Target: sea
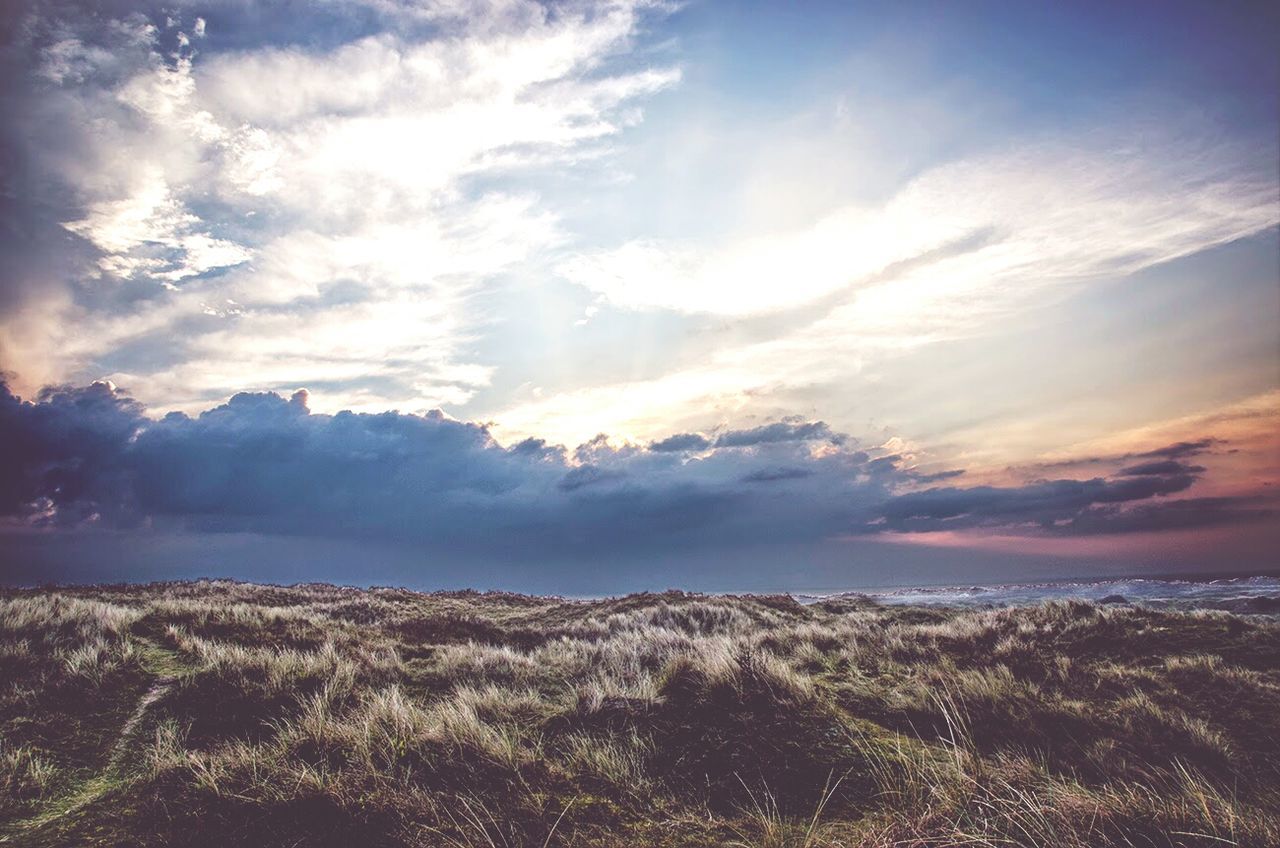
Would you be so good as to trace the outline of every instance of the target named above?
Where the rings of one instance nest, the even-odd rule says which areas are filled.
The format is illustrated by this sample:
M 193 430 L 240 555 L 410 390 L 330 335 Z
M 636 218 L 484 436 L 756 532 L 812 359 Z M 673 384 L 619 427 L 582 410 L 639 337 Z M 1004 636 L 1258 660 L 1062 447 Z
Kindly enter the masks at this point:
M 1047 601 L 1075 599 L 1107 604 L 1128 604 L 1154 608 L 1192 610 L 1222 610 L 1245 614 L 1280 615 L 1280 576 L 1250 576 L 1212 579 L 1139 578 L 939 587 L 900 588 L 877 591 L 792 593 L 801 603 L 815 603 L 826 599 L 852 596 L 869 598 L 885 605 L 921 605 L 975 607 L 997 607 L 1033 604 Z

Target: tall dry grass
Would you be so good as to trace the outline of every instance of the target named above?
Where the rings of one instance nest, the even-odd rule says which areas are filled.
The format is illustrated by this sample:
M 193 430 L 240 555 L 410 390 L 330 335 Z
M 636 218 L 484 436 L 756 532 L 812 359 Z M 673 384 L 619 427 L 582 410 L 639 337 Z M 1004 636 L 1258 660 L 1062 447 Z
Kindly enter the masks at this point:
M 855 599 L 803 607 L 787 598 L 709 597 L 670 593 L 585 602 L 495 594 L 356 590 L 325 586 L 271 587 L 207 580 L 201 583 L 14 593 L 0 599 L 0 668 L 7 670 L 0 702 L 0 781 L 19 802 L 0 812 L 13 818 L 40 808 L 94 761 L 63 756 L 91 734 L 110 741 L 109 723 L 128 715 L 161 656 L 175 682 L 150 709 L 146 743 L 111 806 L 90 807 L 61 826 L 68 842 L 215 845 L 694 846 L 1105 846 L 1280 845 L 1280 626 L 1268 619 L 1062 603 L 989 611 L 886 608 Z M 52 706 L 71 719 L 68 733 L 47 747 L 22 719 L 23 710 Z M 120 703 L 98 713 L 85 693 Z

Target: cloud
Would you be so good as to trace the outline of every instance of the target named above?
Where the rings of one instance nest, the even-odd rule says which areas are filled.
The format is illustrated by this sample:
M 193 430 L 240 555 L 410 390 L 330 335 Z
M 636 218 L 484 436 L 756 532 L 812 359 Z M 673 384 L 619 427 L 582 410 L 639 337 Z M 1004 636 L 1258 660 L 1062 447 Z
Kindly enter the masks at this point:
M 665 309 L 735 316 L 790 309 L 842 290 L 850 292 L 841 323 L 881 337 L 923 335 L 930 330 L 952 334 L 1037 293 L 1093 277 L 1124 275 L 1273 227 L 1280 219 L 1274 203 L 1274 179 L 1265 169 L 1242 166 L 1236 151 L 1214 156 L 1207 141 L 1171 138 L 1150 147 L 1099 144 L 1091 139 L 1066 140 L 929 168 L 881 207 L 849 206 L 832 211 L 805 229 L 730 242 L 713 251 L 651 241 L 631 241 L 615 249 L 578 254 L 558 266 L 562 276 L 595 292 L 617 306 L 636 309 Z
M 1105 454 L 1086 455 L 1035 463 L 1028 467 L 1035 473 L 1110 464 L 1138 459 L 1146 461 L 1124 467 L 1117 473 L 1131 475 L 1175 473 L 1181 471 L 1202 472 L 1203 468 L 1184 465 L 1181 460 L 1208 454 L 1225 443 L 1213 437 L 1175 442 L 1156 449 Z
M 213 237 L 200 228 L 200 219 L 190 213 L 183 204 L 173 198 L 163 178 L 157 172 L 146 175 L 130 195 L 118 200 L 99 201 L 90 204 L 85 218 L 64 223 L 66 229 L 85 238 L 103 252 L 97 264 L 104 274 L 120 278 L 144 276 L 170 284 L 217 269 L 238 265 L 252 258 L 251 250 L 230 241 Z
M 1219 441 L 1210 438 L 1191 441 L 1182 441 L 1157 449 L 1131 455 L 1140 458 L 1161 458 L 1171 460 L 1181 459 L 1202 454 L 1212 449 Z
M 1219 423 L 1198 420 L 1175 433 L 1086 449 L 1059 465 L 1024 466 L 1024 484 L 952 488 L 956 477 L 993 483 L 980 469 L 937 470 L 903 447 L 861 448 L 838 429 L 900 430 L 907 402 L 934 415 L 947 399 L 979 417 L 1013 416 L 974 401 L 958 378 L 953 399 L 932 396 L 955 371 L 927 362 L 932 387 L 877 370 L 905 350 L 1006 332 L 1021 317 L 1093 280 L 1122 276 L 1276 225 L 1274 159 L 1208 131 L 1065 131 L 1054 139 L 993 131 L 1016 146 L 985 152 L 947 142 L 962 158 L 905 164 L 850 155 L 875 189 L 815 188 L 856 138 L 842 135 L 805 149 L 805 179 L 778 167 L 779 127 L 769 123 L 741 152 L 719 154 L 728 135 L 667 110 L 661 145 L 698 135 L 738 182 L 794 183 L 799 212 L 772 215 L 788 193 L 764 191 L 753 205 L 694 178 L 680 191 L 763 207 L 689 227 L 703 207 L 673 200 L 661 168 L 639 174 L 652 191 L 600 202 L 645 156 L 625 155 L 649 98 L 680 83 L 680 68 L 650 36 L 669 3 L 400 2 L 258 3 L 51 2 L 6 6 L 0 80 L 7 119 L 0 128 L 0 356 L 31 404 L 8 398 L 3 508 L 14 522 L 48 527 L 178 525 L 219 532 L 366 534 L 471 546 L 482 538 L 517 548 L 522 533 L 566 550 L 607 550 L 628 537 L 646 545 L 1005 527 L 1028 533 L 1101 532 L 1183 518 L 1224 523 L 1268 508 L 1220 487 Z M 1031 396 L 1012 427 L 975 423 L 996 443 L 1055 406 Z M 469 406 L 467 416 L 494 419 L 493 430 L 435 414 L 376 413 Z M 39 385 L 97 379 L 128 385 L 147 408 L 106 385 L 35 392 Z M 906 393 L 897 410 L 875 398 L 876 381 Z M 926 136 L 937 130 L 923 112 L 907 111 Z M 303 384 L 315 391 L 309 399 L 282 399 Z M 1274 418 L 1274 393 L 1254 402 Z M 614 437 L 565 449 L 602 430 Z
M 896 495 L 877 508 L 876 526 L 901 533 L 927 533 L 962 530 L 977 530 L 1071 536 L 1180 530 L 1272 519 L 1279 515 L 1274 496 L 1256 495 L 1225 497 L 1171 497 L 1189 490 L 1207 469 L 1168 460 L 1120 468 L 1106 478 L 1042 480 L 1020 486 L 1002 487 L 936 488 Z M 1173 445 L 1145 453 L 1152 455 L 1185 453 L 1186 445 Z
M 751 472 L 742 478 L 742 482 L 753 483 L 769 483 L 779 481 L 801 479 L 809 476 L 813 473 L 809 468 L 781 467 L 782 468 L 762 469 Z
M 707 450 L 714 442 L 701 434 L 695 433 L 683 433 L 673 435 L 657 441 L 650 443 L 649 450 L 660 452 L 695 451 Z
M 1199 480 L 1202 470 L 1190 467 L 1078 480 L 1058 479 L 1010 487 L 926 488 L 901 455 L 865 449 L 820 422 L 787 421 L 729 433 L 695 452 L 656 449 L 599 437 L 570 450 L 535 439 L 504 446 L 483 426 L 453 419 L 441 413 L 311 413 L 309 394 L 241 393 L 193 418 L 176 412 L 154 420 L 139 402 L 107 383 L 51 389 L 29 402 L 0 390 L 0 508 L 10 532 L 58 532 L 91 526 L 130 532 L 247 533 L 410 542 L 437 553 L 578 556 L 828 540 L 832 538 L 963 530 L 1056 535 L 1096 535 L 1257 520 L 1273 508 L 1260 498 L 1178 498 Z
M 848 501 L 827 500 L 826 491 L 843 491 L 854 501 L 883 495 L 884 483 L 856 480 L 862 454 L 814 458 L 797 442 L 777 442 L 714 451 L 704 459 L 687 463 L 677 456 L 597 439 L 570 451 L 532 439 L 502 447 L 483 426 L 454 420 L 442 414 L 312 414 L 304 389 L 286 399 L 275 393 L 242 393 L 194 418 L 175 412 L 153 421 L 132 398 L 104 383 L 81 389 L 58 388 L 25 403 L 5 390 L 0 397 L 0 441 L 5 446 L 2 512 L 20 524 L 64 528 L 78 525 L 90 514 L 103 526 L 180 528 L 197 532 L 247 532 L 420 541 L 449 551 L 531 546 L 537 550 L 582 551 L 621 546 L 695 545 L 740 538 L 824 536 L 844 525 Z M 757 478 L 807 483 L 807 497 L 785 505 L 755 494 L 740 482 L 755 473 Z M 806 463 L 802 474 L 773 472 Z M 750 524 L 777 514 L 778 522 Z
M 801 408 L 848 428 L 853 417 L 794 396 L 852 384 L 869 364 L 907 348 L 1006 328 L 1010 315 L 1096 275 L 1122 274 L 1220 243 L 1274 222 L 1274 178 L 1249 166 L 1251 153 L 1203 133 L 1075 133 L 1052 139 L 1015 137 L 1017 148 L 910 166 L 917 178 L 896 188 L 888 181 L 857 204 L 821 185 L 815 148 L 844 158 L 853 136 L 806 150 L 804 181 L 777 177 L 774 125 L 742 153 L 743 181 L 779 180 L 814 198 L 801 215 L 777 217 L 768 232 L 715 222 L 720 237 L 683 242 L 660 238 L 666 200 L 591 229 L 589 194 L 627 176 L 625 152 L 651 98 L 681 83 L 673 53 L 652 49 L 666 3 L 387 2 L 273 3 L 160 4 L 141 0 L 104 6 L 79 2 L 21 3 L 5 12 L 15 36 L 4 55 L 6 167 L 22 184 L 5 186 L 0 283 L 0 354 L 25 391 L 50 382 L 113 378 L 158 408 L 197 411 L 244 385 L 279 390 L 310 384 L 327 410 L 460 408 L 497 420 L 504 434 L 576 441 L 602 430 L 644 439 L 752 416 L 773 420 Z M 644 367 L 582 366 L 583 350 L 564 342 L 565 377 L 537 400 L 521 401 L 507 378 L 529 358 L 511 341 L 589 315 L 581 338 L 638 310 L 661 313 L 647 328 L 682 343 L 643 351 Z M 494 316 L 513 287 L 548 308 Z M 724 317 L 758 322 L 725 344 L 689 340 L 717 338 Z M 676 119 L 662 137 L 697 135 L 689 119 Z M 899 175 L 905 167 L 867 160 L 860 168 Z M 638 238 L 599 240 L 621 222 Z M 689 194 L 721 195 L 694 178 Z M 804 137 L 826 137 L 824 128 L 805 123 Z M 731 142 L 711 129 L 707 146 Z
M 1123 476 L 1155 476 L 1185 474 L 1195 474 L 1207 470 L 1202 466 L 1189 465 L 1173 460 L 1160 460 L 1123 467 L 1117 473 Z
M 715 444 L 720 447 L 740 447 L 781 442 L 823 439 L 838 443 L 843 440 L 840 435 L 832 433 L 828 425 L 824 422 L 785 421 L 773 423 L 745 430 L 731 430 L 720 435 L 716 440 Z
M 60 521 L 76 523 L 107 510 L 121 518 L 131 510 L 123 459 L 143 420 L 142 406 L 107 383 L 98 382 L 82 389 L 50 388 L 40 392 L 35 403 L 22 403 L 8 391 L 7 386 L 0 385 L 0 441 L 3 460 L 0 464 L 0 514 L 11 516 L 33 516 L 39 521 L 58 513 Z
M 893 529 L 918 531 L 940 529 L 943 522 L 954 528 L 957 523 L 977 526 L 989 522 L 999 524 L 1031 523 L 1049 526 L 1093 505 L 1134 501 L 1178 493 L 1190 487 L 1195 480 L 1191 474 L 1175 474 L 1135 479 L 1051 480 L 1018 487 L 936 488 L 895 497 L 880 508 L 879 513 Z
M 584 465 L 568 470 L 557 484 L 558 488 L 564 491 L 573 491 L 583 487 L 620 479 L 624 476 L 621 472 L 605 470 L 593 465 Z
M 879 379 L 912 356 L 928 378 L 943 370 L 930 358 L 944 355 L 944 346 L 998 345 L 1001 337 L 1039 319 L 1084 289 L 1145 271 L 1272 228 L 1280 221 L 1270 149 L 1222 142 L 1210 126 L 1156 131 L 1138 126 L 1015 139 L 1003 150 L 931 166 L 881 203 L 841 207 L 780 233 L 745 232 L 695 240 L 640 238 L 609 249 L 582 250 L 556 267 L 565 279 L 594 295 L 606 310 L 645 316 L 679 314 L 720 343 L 695 348 L 660 371 L 574 387 L 535 398 L 516 398 L 492 415 L 505 433 L 554 432 L 568 439 L 599 428 L 653 439 L 663 422 L 683 415 L 688 429 L 703 429 L 711 422 L 697 412 L 775 415 L 815 405 L 845 428 L 855 420 L 849 393 L 908 395 Z M 964 394 L 939 399 L 962 408 Z
M 1274 521 L 1280 513 L 1274 501 L 1262 497 L 1249 496 L 1245 497 L 1220 497 L 1186 498 L 1155 504 L 1142 504 L 1124 510 L 1113 507 L 1097 506 L 1081 511 L 1069 522 L 1054 527 L 1055 534 L 1069 536 L 1104 535 L 1128 533 L 1156 533 Z
M 640 119 L 639 101 L 678 82 L 679 69 L 635 60 L 631 54 L 646 20 L 665 11 L 646 1 L 548 8 L 538 3 L 391 4 L 353 1 L 311 6 L 300 20 L 290 4 L 219 4 L 214 10 L 141 2 L 102 9 L 68 1 L 12 10 L 15 40 L 4 52 L 8 117 L 3 140 L 29 185 L 14 195 L 43 238 L 5 230 L 5 250 L 34 252 L 0 282 L 0 298 L 20 303 L 0 320 L 5 365 L 29 388 L 44 382 L 103 376 L 127 383 L 149 400 L 171 408 L 198 409 L 246 382 L 267 388 L 321 384 L 347 407 L 420 409 L 464 403 L 488 383 L 491 368 L 469 349 L 488 319 L 471 300 L 511 268 L 537 269 L 542 254 L 564 241 L 554 207 L 531 189 L 499 188 L 545 170 L 607 158 L 612 140 Z M 162 360 L 128 355 L 165 334 L 179 340 Z
M 785 420 L 747 429 L 728 430 L 712 437 L 697 433 L 684 433 L 672 435 L 650 443 L 649 449 L 656 452 L 702 451 L 712 447 L 726 448 L 741 447 L 788 442 L 799 442 L 815 440 L 826 440 L 838 445 L 846 438 L 841 434 L 833 433 L 827 423 L 819 421 Z

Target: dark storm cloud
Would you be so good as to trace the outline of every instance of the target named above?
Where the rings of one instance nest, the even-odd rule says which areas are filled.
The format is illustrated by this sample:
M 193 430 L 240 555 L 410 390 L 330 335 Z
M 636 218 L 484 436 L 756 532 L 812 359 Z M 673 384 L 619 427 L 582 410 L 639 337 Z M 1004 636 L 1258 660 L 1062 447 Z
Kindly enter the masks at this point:
M 715 442 L 716 447 L 741 447 L 782 442 L 826 439 L 836 443 L 843 441 L 843 437 L 832 432 L 826 422 L 782 421 L 743 430 L 730 430 L 720 435 Z
M 1046 481 L 1019 487 L 936 488 L 895 497 L 881 507 L 880 514 L 894 529 L 923 530 L 936 523 L 963 519 L 967 524 L 1036 522 L 1051 523 L 1095 504 L 1104 503 L 1120 503 L 1176 493 L 1187 489 L 1195 479 L 1187 475 L 1172 475 L 1168 477 L 1112 480 L 1103 479 Z
M 178 412 L 153 421 L 126 395 L 103 383 L 85 388 L 49 390 L 31 402 L 20 401 L 5 388 L 0 397 L 1 509 L 12 523 L 76 526 L 91 518 L 101 526 L 125 527 L 146 524 L 199 531 L 248 532 L 418 540 L 459 548 L 599 551 L 614 547 L 793 538 L 821 538 L 847 529 L 851 515 L 888 495 L 885 481 L 859 481 L 855 472 L 866 456 L 858 452 L 813 460 L 802 443 L 781 441 L 746 450 L 717 450 L 697 460 L 633 446 L 613 447 L 600 437 L 570 452 L 532 438 L 504 448 L 481 426 L 451 419 L 441 414 L 310 414 L 303 392 L 288 400 L 274 393 L 243 393 L 193 419 Z M 775 502 L 775 492 L 791 483 L 803 486 L 784 503 Z M 773 480 L 766 495 L 743 479 Z
M 565 474 L 557 484 L 558 488 L 565 491 L 572 491 L 587 486 L 619 479 L 624 475 L 620 472 L 605 470 L 593 465 L 584 465 L 572 469 Z
M 1156 467 L 1155 463 L 1166 462 L 1176 462 L 1213 452 L 1214 448 L 1223 444 L 1222 440 L 1213 438 L 1205 438 L 1196 440 L 1180 441 L 1154 450 L 1108 455 L 1095 455 L 1038 463 L 1028 467 L 1042 471 L 1076 468 L 1138 460 L 1150 460 L 1152 463 L 1138 463 L 1131 468 Z
M 966 473 L 964 469 L 951 469 L 933 473 L 917 475 L 915 479 L 921 483 L 937 482 L 962 476 Z
M 880 475 L 892 474 L 898 471 L 898 464 L 902 458 L 900 455 L 895 454 L 878 458 L 867 463 L 866 470 L 869 474 Z
M 1124 476 L 1154 476 L 1176 474 L 1197 474 L 1206 470 L 1203 466 L 1186 464 L 1173 460 L 1158 460 L 1150 462 L 1123 467 L 1117 473 Z
M 742 478 L 743 482 L 754 483 L 764 483 L 805 478 L 813 473 L 810 469 L 793 467 L 789 468 L 762 469 L 748 474 Z
M 739 448 L 781 443 L 825 440 L 837 445 L 843 443 L 846 437 L 842 434 L 834 433 L 826 423 L 821 421 L 785 420 L 747 429 L 729 430 L 711 438 L 700 433 L 685 433 L 677 434 L 652 442 L 648 450 L 659 452 L 703 451 L 713 447 L 722 448 Z
M 1049 480 L 1016 487 L 936 488 L 894 496 L 879 507 L 877 525 L 888 530 L 911 533 L 983 528 L 1077 536 L 1134 532 L 1155 532 L 1248 522 L 1275 515 L 1274 507 L 1260 498 L 1232 497 L 1210 498 L 1169 498 L 1190 489 L 1206 469 L 1175 462 L 1161 462 L 1123 468 L 1112 477 L 1083 480 Z
M 1211 450 L 1220 441 L 1212 438 L 1206 438 L 1197 440 L 1179 442 L 1154 450 L 1130 455 L 1136 458 L 1156 458 L 1176 460 L 1203 454 Z
M 1256 519 L 1268 509 L 1264 503 L 1230 498 L 1168 499 L 1191 488 L 1204 469 L 1162 459 L 1089 480 L 1047 480 L 1016 487 L 917 487 L 955 474 L 916 475 L 898 454 L 873 457 L 820 422 L 784 422 L 736 432 L 726 447 L 720 439 L 693 455 L 661 446 L 612 446 L 601 436 L 571 451 L 533 438 L 504 448 L 481 426 L 441 414 L 311 414 L 307 394 L 242 393 L 193 419 L 177 412 L 154 421 L 137 402 L 107 383 L 47 389 L 32 401 L 21 401 L 0 383 L 0 509 L 11 530 L 40 525 L 51 531 L 89 524 L 119 529 L 170 528 L 191 532 L 237 532 L 408 541 L 449 552 L 484 551 L 506 555 L 598 554 L 820 539 L 844 535 L 982 528 L 1079 535 L 1204 526 Z M 837 449 L 812 450 L 816 438 Z
M 705 450 L 712 446 L 712 441 L 699 433 L 684 433 L 674 435 L 654 442 L 649 445 L 650 450 L 660 452 L 693 451 L 700 451 Z
M 1258 497 L 1208 497 L 1204 498 L 1187 498 L 1151 504 L 1141 504 L 1128 509 L 1102 506 L 1083 510 L 1069 521 L 1054 528 L 1059 535 L 1092 535 L 1140 532 L 1156 532 L 1241 524 L 1276 518 L 1277 512 L 1275 506 Z
M 128 496 L 124 458 L 141 419 L 142 407 L 103 382 L 80 389 L 50 388 L 41 392 L 34 403 L 22 403 L 0 382 L 0 515 L 19 515 L 41 511 L 43 505 L 57 503 L 64 508 L 63 520 L 91 513 L 100 504 L 119 513 L 127 508 Z

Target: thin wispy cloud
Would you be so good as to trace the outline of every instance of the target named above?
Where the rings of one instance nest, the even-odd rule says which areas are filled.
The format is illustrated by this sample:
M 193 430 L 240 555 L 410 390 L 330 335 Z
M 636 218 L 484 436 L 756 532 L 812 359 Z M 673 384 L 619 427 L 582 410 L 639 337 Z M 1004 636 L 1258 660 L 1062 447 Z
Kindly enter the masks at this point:
M 1014 155 L 942 166 L 918 177 L 881 209 L 843 209 L 801 232 L 748 240 L 709 253 L 635 241 L 615 250 L 575 257 L 559 267 L 560 272 L 613 304 L 632 309 L 664 309 L 732 316 L 758 312 L 786 312 L 825 297 L 820 313 L 765 341 L 719 348 L 714 355 L 645 383 L 598 387 L 512 409 L 497 418 L 519 432 L 555 409 L 571 408 L 600 427 L 644 434 L 657 406 L 712 405 L 804 381 L 835 382 L 855 376 L 869 362 L 910 348 L 1001 331 L 1022 312 L 1041 308 L 1098 280 L 1111 280 L 1274 227 L 1280 220 L 1273 180 L 1263 163 L 1242 161 L 1202 139 L 1172 139 L 1146 147 L 1099 146 L 1096 140 L 1081 138 L 1079 147 L 1064 143 Z
M 793 308 L 837 291 L 851 291 L 842 319 L 859 331 L 920 338 L 920 321 L 946 314 L 955 324 L 986 318 L 1004 303 L 1038 295 L 1043 288 L 1106 275 L 1122 275 L 1256 233 L 1279 222 L 1268 162 L 1250 161 L 1237 150 L 1218 150 L 1209 138 L 1142 138 L 1138 144 L 1111 130 L 1109 144 L 1095 137 L 1029 142 L 1032 149 L 938 166 L 915 178 L 883 206 L 840 208 L 800 231 L 749 239 L 711 251 L 635 240 L 616 249 L 577 256 L 559 266 L 560 273 L 620 306 L 737 315 Z M 970 314 L 956 316 L 958 303 Z

